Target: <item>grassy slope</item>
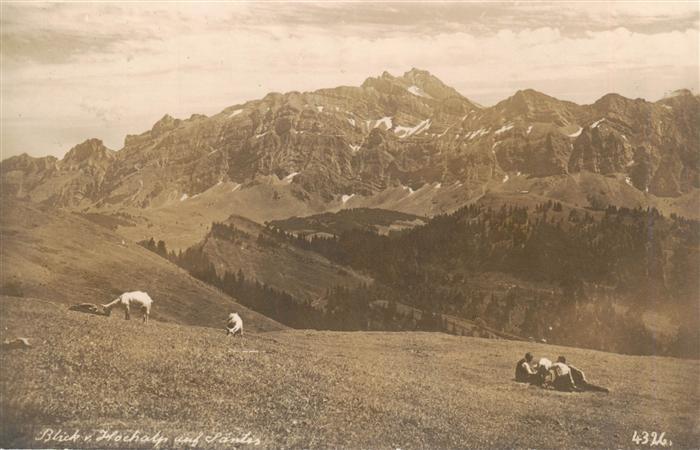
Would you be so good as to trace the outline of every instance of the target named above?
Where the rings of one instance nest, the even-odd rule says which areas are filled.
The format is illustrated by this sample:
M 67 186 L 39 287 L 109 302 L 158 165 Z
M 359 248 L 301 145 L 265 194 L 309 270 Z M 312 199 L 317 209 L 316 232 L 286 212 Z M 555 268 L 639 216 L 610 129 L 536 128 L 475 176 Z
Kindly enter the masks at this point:
M 32 338 L 35 348 L 0 352 L 1 375 L 2 446 L 27 446 L 38 427 L 136 429 L 166 433 L 232 431 L 239 435 L 249 431 L 267 447 L 431 448 L 580 447 L 631 448 L 633 430 L 664 431 L 673 441 L 673 448 L 697 447 L 700 442 L 698 403 L 698 362 L 656 357 L 632 357 L 578 349 L 425 333 L 352 333 L 285 331 L 248 335 L 236 342 L 219 330 L 153 322 L 148 325 L 66 311 L 53 303 L 0 297 L 2 339 L 20 336 Z M 591 380 L 611 388 L 612 394 L 566 394 L 513 383 L 513 363 L 527 350 L 552 358 L 562 353 L 586 371 Z
M 148 292 L 154 300 L 152 316 L 157 319 L 199 325 L 221 324 L 231 310 L 243 311 L 249 318 L 249 327 L 266 330 L 283 328 L 280 324 L 245 308 L 226 295 L 193 278 L 183 270 L 132 242 L 127 242 L 113 232 L 71 213 L 56 211 L 44 212 L 35 205 L 19 202 L 3 201 L 0 219 L 0 236 L 2 244 L 0 286 L 19 282 L 24 296 L 56 300 L 66 304 L 85 303 L 107 303 L 124 291 L 141 290 Z
M 164 239 L 170 249 L 183 250 L 201 241 L 208 232 L 213 221 L 224 221 L 233 214 L 246 217 L 260 223 L 269 220 L 280 219 L 298 215 L 312 214 L 324 211 L 323 205 L 311 199 L 307 204 L 295 197 L 289 184 L 277 181 L 276 177 L 270 177 L 257 184 L 243 186 L 230 182 L 225 182 L 211 188 L 197 196 L 181 201 L 176 199 L 162 206 L 145 209 L 133 208 L 125 210 L 135 217 L 134 226 L 119 226 L 118 233 L 132 240 L 137 241 L 153 237 L 157 240 Z M 95 212 L 107 214 L 108 210 L 96 210 Z
M 282 242 L 274 246 L 266 246 L 258 243 L 257 238 L 263 227 L 251 221 L 238 217 L 231 217 L 228 222 L 250 234 L 250 237 L 240 237 L 236 243 L 211 236 L 207 237 L 204 247 L 207 254 L 221 275 L 226 271 L 236 273 L 240 268 L 248 279 L 255 279 L 273 288 L 284 291 L 299 299 L 314 302 L 325 295 L 327 289 L 338 285 L 354 287 L 363 283 L 368 284 L 372 282 L 371 278 L 360 274 L 349 268 L 338 265 L 314 252 L 303 250 L 293 245 Z
M 507 183 L 492 185 L 488 195 L 495 197 L 502 197 L 503 201 L 519 203 L 523 204 L 545 202 L 549 200 L 559 201 L 570 207 L 587 208 L 593 206 L 597 208 L 603 208 L 608 205 L 624 206 L 630 208 L 654 206 L 665 215 L 675 213 L 688 218 L 699 219 L 698 198 L 700 190 L 695 189 L 688 193 L 676 198 L 657 197 L 639 190 L 627 184 L 624 175 L 618 174 L 606 176 L 585 171 L 574 174 L 539 178 L 524 175 L 518 176 L 511 176 Z M 519 193 L 523 191 L 528 191 L 527 196 Z

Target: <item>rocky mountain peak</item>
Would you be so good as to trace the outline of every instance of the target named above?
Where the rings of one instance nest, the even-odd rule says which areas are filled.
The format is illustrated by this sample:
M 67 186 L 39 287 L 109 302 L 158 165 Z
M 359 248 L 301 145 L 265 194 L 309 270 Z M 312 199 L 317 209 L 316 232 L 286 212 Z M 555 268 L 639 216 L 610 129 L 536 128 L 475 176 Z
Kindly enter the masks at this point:
M 412 69 L 404 73 L 402 77 L 407 80 L 414 81 L 422 81 L 426 80 L 430 78 L 436 78 L 431 75 L 429 71 L 413 68 Z
M 510 98 L 517 99 L 527 101 L 560 101 L 555 98 L 536 90 L 528 88 L 529 89 L 519 90 Z
M 518 90 L 514 95 L 496 105 L 495 109 L 499 111 L 510 119 L 521 118 L 531 121 L 540 122 L 551 122 L 559 126 L 564 126 L 574 122 L 574 114 L 572 110 L 576 109 L 577 105 L 560 100 L 532 89 Z
M 30 156 L 26 153 L 22 153 L 22 154 L 10 157 L 0 162 L 0 172 L 5 173 L 14 170 L 20 170 L 29 172 L 34 171 L 39 171 L 44 170 L 55 165 L 58 160 L 53 156 L 47 156 L 38 158 Z
M 106 147 L 100 139 L 93 138 L 87 140 L 82 143 L 75 146 L 66 154 L 62 161 L 65 164 L 80 164 L 87 161 L 93 161 L 113 158 L 114 152 Z
M 686 97 L 688 96 L 692 97 L 693 95 L 692 91 L 684 88 L 685 89 L 680 89 L 673 91 L 670 93 L 664 96 L 664 98 Z
M 594 106 L 608 108 L 617 109 L 621 109 L 627 104 L 634 101 L 616 93 L 611 93 L 605 95 L 599 99 L 594 103 Z
M 460 93 L 453 88 L 447 85 L 428 71 L 415 68 L 413 68 L 399 77 L 395 77 L 385 70 L 381 76 L 367 78 L 362 85 L 363 88 L 373 88 L 382 93 L 391 95 L 404 94 L 411 94 L 422 98 L 425 100 L 443 100 L 452 97 L 464 98 Z
M 162 118 L 153 125 L 151 132 L 155 135 L 159 135 L 163 133 L 171 130 L 177 127 L 181 123 L 181 119 L 176 119 L 169 115 L 170 114 L 165 114 Z
M 421 90 L 426 94 L 434 99 L 441 100 L 451 97 L 455 97 L 464 98 L 461 94 L 453 88 L 443 83 L 440 79 L 433 75 L 429 71 L 413 68 L 405 73 L 400 79 L 409 85 L 409 90 L 412 90 L 411 86 L 416 87 Z

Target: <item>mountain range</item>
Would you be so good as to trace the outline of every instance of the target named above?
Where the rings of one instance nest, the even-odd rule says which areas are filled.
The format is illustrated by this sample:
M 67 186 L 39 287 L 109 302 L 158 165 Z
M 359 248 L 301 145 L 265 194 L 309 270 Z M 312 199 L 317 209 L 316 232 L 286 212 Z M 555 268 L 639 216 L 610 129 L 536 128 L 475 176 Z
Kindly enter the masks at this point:
M 125 136 L 124 146 L 116 152 L 105 147 L 99 139 L 90 139 L 74 147 L 61 160 L 51 156 L 36 159 L 25 154 L 1 161 L 2 191 L 14 197 L 85 212 L 133 209 L 141 215 L 147 210 L 180 206 L 203 195 L 211 202 L 235 205 L 238 214 L 259 221 L 360 206 L 379 207 L 428 216 L 454 210 L 485 195 L 498 193 L 540 196 L 583 206 L 654 206 L 664 211 L 695 217 L 700 183 L 700 98 L 685 89 L 656 102 L 607 94 L 591 105 L 579 105 L 525 89 L 489 108 L 479 106 L 428 72 L 414 68 L 397 78 L 386 72 L 355 87 L 344 86 L 310 92 L 271 93 L 260 99 L 232 106 L 211 117 L 195 114 L 185 121 L 166 115 L 143 134 Z M 271 207 L 256 212 L 251 203 L 265 200 Z

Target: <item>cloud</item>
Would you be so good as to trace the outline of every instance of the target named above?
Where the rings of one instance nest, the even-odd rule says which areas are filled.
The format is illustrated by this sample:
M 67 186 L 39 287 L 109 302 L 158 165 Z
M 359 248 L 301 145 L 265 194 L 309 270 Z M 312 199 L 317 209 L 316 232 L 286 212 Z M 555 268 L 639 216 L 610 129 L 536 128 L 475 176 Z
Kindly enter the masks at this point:
M 73 145 L 89 137 L 103 138 L 111 148 L 120 148 L 125 134 L 142 132 L 166 113 L 185 118 L 194 113 L 213 114 L 228 106 L 263 96 L 270 91 L 311 90 L 344 84 L 357 85 L 387 69 L 396 75 L 414 67 L 427 69 L 468 97 L 490 105 L 521 89 L 531 87 L 557 97 L 589 103 L 611 90 L 630 97 L 659 98 L 664 92 L 682 87 L 698 89 L 698 6 L 674 3 L 662 8 L 652 4 L 625 3 L 608 6 L 601 3 L 548 4 L 544 3 L 510 4 L 344 3 L 292 4 L 247 3 L 239 4 L 140 3 L 74 4 L 2 4 L 2 157 L 22 151 L 60 156 Z

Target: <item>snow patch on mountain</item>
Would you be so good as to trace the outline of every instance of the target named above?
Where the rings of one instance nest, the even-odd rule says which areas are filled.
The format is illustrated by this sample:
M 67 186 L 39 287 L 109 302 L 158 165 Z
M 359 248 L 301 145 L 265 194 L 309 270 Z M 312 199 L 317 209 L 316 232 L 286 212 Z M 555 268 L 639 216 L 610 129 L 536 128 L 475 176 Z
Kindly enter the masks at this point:
M 281 180 L 287 183 L 291 183 L 295 177 L 300 173 L 298 172 L 292 172 L 284 178 Z
M 513 128 L 515 126 L 512 124 L 505 124 L 500 128 L 493 133 L 497 135 L 503 133 Z
M 186 200 L 190 197 L 185 193 L 183 193 L 180 199 L 181 202 Z
M 529 135 L 531 132 L 533 128 L 533 127 L 534 126 L 530 125 L 527 130 L 526 134 Z
M 470 141 L 471 140 L 474 139 L 480 136 L 488 134 L 488 129 L 481 128 L 481 129 L 474 131 L 471 132 L 466 135 Z
M 419 87 L 415 85 L 412 85 L 407 88 L 408 92 L 409 92 L 414 95 L 421 97 L 428 98 L 432 98 L 431 96 L 426 93 Z
M 399 138 L 403 138 L 411 136 L 415 134 L 419 134 L 429 128 L 431 124 L 431 119 L 426 119 L 426 120 L 419 122 L 415 127 L 397 126 L 394 130 L 395 134 L 399 135 Z
M 324 108 L 323 106 L 316 106 L 316 108 L 319 113 L 323 112 Z
M 388 116 L 386 116 L 382 118 L 378 120 L 377 120 L 372 128 L 376 128 L 380 125 L 383 124 L 385 125 L 387 130 L 391 129 L 392 127 L 392 117 Z
M 605 118 L 602 118 L 590 125 L 590 128 L 593 129 L 597 128 L 601 122 L 605 121 Z
M 583 130 L 582 126 L 581 128 L 580 126 L 579 129 L 575 132 L 571 134 L 568 134 L 569 137 L 574 138 L 580 136 Z
M 350 124 L 351 126 L 355 127 L 356 125 L 356 123 L 354 118 L 347 118 L 347 120 Z
M 228 118 L 232 118 L 242 113 L 243 111 L 243 109 L 235 109 L 228 117 Z
M 353 194 L 349 195 L 342 195 L 341 199 L 343 204 L 347 203 L 347 202 L 355 196 L 354 192 Z
M 350 149 L 354 152 L 360 151 L 359 150 L 361 146 L 360 145 L 350 144 L 349 145 Z

